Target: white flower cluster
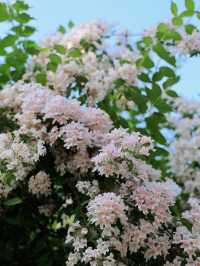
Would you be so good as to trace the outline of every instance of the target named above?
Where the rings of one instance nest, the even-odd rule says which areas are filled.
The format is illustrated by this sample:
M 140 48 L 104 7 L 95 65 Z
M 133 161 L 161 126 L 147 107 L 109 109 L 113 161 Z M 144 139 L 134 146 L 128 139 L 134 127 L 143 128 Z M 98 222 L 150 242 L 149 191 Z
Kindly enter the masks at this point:
M 200 102 L 193 100 L 188 100 L 179 98 L 174 102 L 177 112 L 169 117 L 169 121 L 174 129 L 175 135 L 171 142 L 170 147 L 170 166 L 173 173 L 178 179 L 185 187 L 188 192 L 192 193 L 199 188 L 200 182 L 200 169 L 199 167 L 200 149 Z
M 116 87 L 115 82 L 120 79 L 127 83 L 127 85 L 133 85 L 137 84 L 137 77 L 140 71 L 138 67 L 136 67 L 136 60 L 138 57 L 134 51 L 129 50 L 128 54 L 124 51 L 117 55 L 115 55 L 105 49 L 104 36 L 109 33 L 108 29 L 102 21 L 95 21 L 93 22 L 85 23 L 75 27 L 70 31 L 66 33 L 57 33 L 45 39 L 42 44 L 43 48 L 39 54 L 34 56 L 32 62 L 29 67 L 29 71 L 24 75 L 24 79 L 33 81 L 37 80 L 37 76 L 42 68 L 42 73 L 45 73 L 48 86 L 52 87 L 56 93 L 63 95 L 67 95 L 71 94 L 71 91 L 75 91 L 82 96 L 86 95 L 88 99 L 88 103 L 93 105 L 97 102 L 102 101 L 110 91 Z M 51 69 L 51 59 L 53 56 L 58 62 L 55 69 Z M 61 47 L 65 50 L 60 54 L 58 47 Z M 87 42 L 86 48 L 82 42 Z
M 5 172 L 8 171 L 13 175 L 11 182 L 14 187 L 16 181 L 23 180 L 34 166 L 37 161 L 38 161 L 40 157 L 45 155 L 46 151 L 43 140 L 36 138 L 33 135 L 29 134 L 26 136 L 30 139 L 27 141 L 23 140 L 23 135 L 19 130 L 7 133 L 0 133 L 0 162 L 3 167 Z
M 43 195 L 45 196 L 49 196 L 51 193 L 51 182 L 48 175 L 43 171 L 39 171 L 35 176 L 31 176 L 28 182 L 28 186 L 29 192 L 30 192 L 37 197 L 39 197 Z
M 108 115 L 98 108 L 82 106 L 78 100 L 66 98 L 45 87 L 32 83 L 24 83 L 20 82 L 11 87 L 10 91 L 15 93 L 18 100 L 13 102 L 7 88 L 0 92 L 1 105 L 8 108 L 8 112 L 12 113 L 9 119 L 14 120 L 19 127 L 17 131 L 2 134 L 0 160 L 7 171 L 11 170 L 16 175 L 15 180 L 19 179 L 28 184 L 28 190 L 37 200 L 46 199 L 44 204 L 38 206 L 38 212 L 48 217 L 52 212 L 54 207 L 50 200 L 52 191 L 56 186 L 53 181 L 55 177 L 46 174 L 49 170 L 42 170 L 43 164 L 38 168 L 39 159 L 51 161 L 55 174 L 63 178 L 71 178 L 67 185 L 72 188 L 66 198 L 71 198 L 70 205 L 66 201 L 61 208 L 73 209 L 74 205 L 84 212 L 87 223 L 82 226 L 82 221 L 77 225 L 75 217 L 72 212 L 72 220 L 63 217 L 62 223 L 57 226 L 71 225 L 68 231 L 67 243 L 71 244 L 71 251 L 68 255 L 67 265 L 76 265 L 80 262 L 94 265 L 99 261 L 105 265 L 125 265 L 123 259 L 128 253 L 138 251 L 141 247 L 148 250 L 143 254 L 146 260 L 160 256 L 166 256 L 171 244 L 170 239 L 162 229 L 162 225 L 166 225 L 172 221 L 169 207 L 174 204 L 176 193 L 173 186 L 169 181 L 164 183 L 159 182 L 160 172 L 145 162 L 144 158 L 148 157 L 153 147 L 152 139 L 135 132 L 130 133 L 124 129 L 112 129 L 112 123 Z M 135 225 L 130 215 L 134 209 L 148 220 L 148 215 L 152 214 L 153 222 L 140 219 Z M 84 205 L 78 205 L 77 198 L 85 197 L 89 198 Z M 98 235 L 92 246 L 89 240 L 94 235 Z M 116 250 L 120 254 L 121 260 L 115 257 Z M 3 186 L 1 196 L 5 197 Z M 20 182 L 15 184 L 16 187 L 20 186 Z M 142 232 L 145 227 L 147 232 Z
M 181 37 L 182 37 L 181 41 L 178 42 L 176 47 L 177 51 L 178 51 L 183 54 L 187 54 L 185 55 L 191 54 L 196 52 L 200 52 L 200 32 L 196 30 L 195 30 L 191 33 L 193 34 L 188 34 L 185 32 L 182 33 Z

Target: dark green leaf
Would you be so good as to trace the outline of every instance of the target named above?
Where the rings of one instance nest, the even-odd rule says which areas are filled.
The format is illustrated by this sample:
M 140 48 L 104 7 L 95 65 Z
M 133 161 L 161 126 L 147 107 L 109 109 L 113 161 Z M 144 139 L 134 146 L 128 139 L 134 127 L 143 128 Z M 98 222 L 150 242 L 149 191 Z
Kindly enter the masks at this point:
M 158 84 L 155 83 L 153 84 L 151 89 L 146 89 L 147 95 L 151 102 L 155 102 L 161 95 L 162 92 Z
M 23 46 L 26 52 L 32 55 L 35 54 L 37 54 L 39 52 L 39 48 L 35 42 L 30 40 L 26 40 L 24 41 L 23 42 Z
M 153 153 L 154 156 L 168 156 L 169 154 L 169 153 L 166 149 L 159 147 L 155 147 L 155 149 Z
M 174 66 L 176 65 L 176 61 L 175 57 L 170 54 L 164 47 L 161 43 L 157 43 L 154 47 L 154 50 L 158 56 L 164 60 L 168 63 Z
M 34 19 L 30 16 L 30 15 L 25 13 L 21 13 L 20 15 L 19 13 L 15 19 L 16 21 L 20 23 L 25 24 L 31 21 L 32 20 Z
M 168 95 L 171 97 L 175 97 L 173 98 L 178 97 L 178 95 L 175 91 L 171 90 L 167 90 L 166 93 Z
M 146 82 L 150 82 L 150 78 L 149 78 L 148 74 L 144 73 L 141 73 L 138 77 L 140 80 Z
M 179 76 L 175 76 L 175 77 L 167 79 L 163 84 L 163 86 L 165 89 L 172 86 L 173 85 L 179 82 L 180 78 Z
M 5 205 L 8 206 L 14 206 L 22 203 L 22 199 L 18 197 L 13 197 L 15 198 L 6 199 L 4 202 Z
M 172 109 L 171 105 L 168 104 L 167 101 L 160 98 L 160 99 L 157 100 L 154 105 L 155 105 L 156 108 L 162 113 L 164 113 L 172 111 Z
M 10 34 L 8 35 L 2 39 L 0 41 L 0 47 L 8 47 L 13 45 L 17 39 L 18 37 L 15 35 Z
M 130 87 L 125 91 L 125 95 L 128 100 L 131 100 L 135 102 L 138 107 L 140 111 L 140 112 L 144 113 L 147 109 L 147 100 L 146 96 L 142 94 L 139 88 L 135 87 Z
M 28 37 L 28 36 L 32 35 L 35 31 L 36 29 L 34 27 L 21 25 L 19 26 L 15 26 L 11 28 L 11 30 L 20 36 Z

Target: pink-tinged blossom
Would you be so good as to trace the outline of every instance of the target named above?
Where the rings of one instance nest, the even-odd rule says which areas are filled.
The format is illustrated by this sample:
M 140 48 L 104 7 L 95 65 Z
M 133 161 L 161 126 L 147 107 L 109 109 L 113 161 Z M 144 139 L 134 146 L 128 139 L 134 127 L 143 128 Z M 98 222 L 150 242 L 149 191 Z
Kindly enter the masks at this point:
M 85 174 L 89 171 L 88 170 L 92 168 L 92 163 L 88 153 L 87 150 L 83 149 L 70 156 L 66 162 L 66 168 L 67 168 L 69 172 L 76 174 Z
M 174 129 L 174 135 L 171 141 L 170 146 L 170 151 L 169 162 L 170 168 L 172 172 L 176 177 L 179 182 L 183 184 L 187 192 L 194 194 L 198 189 L 200 182 L 200 174 L 198 164 L 200 156 L 200 103 L 196 100 L 190 100 L 179 98 L 174 101 L 174 106 L 177 111 L 169 117 L 169 121 Z
M 97 180 L 93 180 L 92 182 L 88 181 L 78 181 L 76 185 L 76 187 L 79 192 L 88 196 L 91 198 L 93 198 L 99 194 L 100 192 L 99 185 Z
M 88 130 L 83 124 L 76 122 L 72 122 L 60 128 L 60 135 L 64 142 L 64 147 L 67 149 L 71 149 L 69 148 L 75 147 L 80 150 L 88 147 L 91 146 L 91 134 Z
M 159 224 L 163 222 L 165 222 L 170 221 L 172 217 L 169 210 L 169 207 L 174 204 L 175 196 L 174 192 L 170 190 L 168 185 L 164 182 L 163 183 L 157 182 L 147 182 L 143 184 L 145 185 L 140 186 L 134 191 L 132 195 L 132 199 L 135 203 L 139 210 L 143 212 L 144 214 L 148 214 L 149 212 L 153 214 L 155 218 L 155 222 Z
M 128 130 L 121 128 L 117 129 L 112 130 L 108 135 L 107 133 L 107 138 L 108 142 L 113 142 L 116 146 L 120 146 L 122 149 L 123 150 L 129 152 L 129 151 L 135 154 L 136 155 L 149 155 L 150 150 L 153 148 L 152 143 L 152 141 L 150 137 L 142 136 L 139 133 L 133 132 L 131 134 L 126 131 Z
M 89 129 L 95 131 L 99 131 L 103 133 L 108 133 L 112 127 L 112 122 L 107 113 L 100 109 L 90 107 L 86 109 L 83 108 L 82 111 L 80 118 L 80 122 L 81 122 L 86 125 Z
M 107 177 L 111 176 L 115 176 L 130 179 L 135 177 L 136 179 L 140 178 L 142 179 L 149 175 L 145 172 L 146 168 L 150 169 L 146 163 L 139 159 L 137 159 L 138 156 L 143 155 L 147 156 L 152 148 L 151 140 L 147 137 L 143 137 L 137 133 L 133 133 L 129 134 L 125 129 L 115 129 L 106 135 L 105 139 L 108 144 L 105 143 L 100 151 L 92 160 L 95 165 L 94 169 L 98 171 L 100 175 L 104 175 Z M 151 166 L 152 172 L 153 170 Z
M 100 194 L 90 201 L 87 210 L 88 208 L 88 215 L 90 219 L 91 222 L 103 228 L 107 226 L 111 226 L 111 225 L 116 223 L 118 219 L 120 220 L 123 225 L 127 222 L 127 217 L 125 212 L 127 208 L 126 207 L 123 201 L 119 196 L 114 193 L 102 193 L 104 194 Z
M 164 265 L 165 266 L 181 266 L 182 264 L 182 259 L 180 257 L 176 257 L 172 262 L 167 261 Z M 195 264 L 194 266 L 196 266 Z
M 51 96 L 49 95 L 54 93 L 52 92 L 46 88 L 35 82 L 25 83 L 23 81 L 19 81 L 14 84 L 11 85 L 7 85 L 0 93 L 0 106 L 4 107 L 8 107 L 14 110 L 14 111 L 18 111 L 21 107 L 23 103 L 29 101 L 29 104 L 24 104 L 24 108 L 29 107 L 27 108 L 31 108 L 31 111 L 35 110 L 35 108 L 38 108 L 38 103 L 41 107 L 40 103 L 45 101 L 47 96 Z M 30 99 L 28 95 L 31 95 L 29 94 L 33 94 L 33 96 L 32 100 L 36 100 L 34 101 L 36 102 L 32 101 L 30 105 Z M 36 97 L 39 96 L 41 97 Z
M 47 174 L 43 171 L 39 171 L 35 176 L 31 176 L 28 182 L 28 186 L 29 192 L 36 196 L 36 197 L 45 196 L 49 196 L 51 193 L 51 181 L 48 174 Z
M 59 124 L 63 124 L 70 120 L 73 120 L 77 121 L 79 119 L 80 115 L 80 103 L 76 100 L 69 100 L 63 97 L 58 95 L 58 96 L 53 97 L 47 102 L 42 111 L 44 114 L 44 119 L 51 119 L 55 122 L 58 122 Z
M 84 23 L 83 23 L 77 26 L 73 27 L 71 31 L 66 33 L 56 32 L 56 33 L 45 38 L 42 42 L 42 46 L 44 47 L 53 48 L 56 44 L 62 45 L 67 49 L 75 48 L 76 47 L 80 45 L 80 41 L 84 39 L 85 40 L 92 43 L 96 43 L 99 39 L 103 37 L 107 30 L 107 26 L 106 23 L 100 20 L 96 20 Z
M 70 63 L 65 64 L 63 63 L 59 65 L 58 66 L 55 72 L 53 71 L 47 71 L 47 75 L 48 85 L 54 88 L 55 92 L 58 94 L 62 95 L 66 95 L 67 91 L 67 88 L 75 82 L 76 78 L 80 73 L 80 69 L 79 65 L 75 62 L 73 61 L 68 62 Z M 63 62 L 64 60 L 66 58 L 63 58 Z
M 191 258 L 197 254 L 195 253 L 200 251 L 200 241 L 199 232 L 193 232 L 189 231 L 186 227 L 182 226 L 178 227 L 177 226 L 176 232 L 174 236 L 174 243 L 180 245 L 181 247 L 184 251 L 189 257 L 190 258 Z
M 182 38 L 177 44 L 176 48 L 179 53 L 185 54 L 187 55 L 195 52 L 199 52 L 200 50 L 200 32 L 195 30 L 193 30 L 192 34 L 189 34 L 185 32 L 182 32 L 181 36 Z
M 120 63 L 116 61 L 114 62 L 115 66 L 116 76 L 120 79 L 126 80 L 128 84 L 132 85 L 136 85 L 137 83 L 137 75 L 139 74 L 138 69 L 135 65 L 127 63 L 123 64 L 118 64 Z
M 94 169 L 98 171 L 101 174 L 99 175 L 104 175 L 107 177 L 112 176 L 116 174 L 118 177 L 121 173 L 120 170 L 121 168 L 124 173 L 125 168 L 122 169 L 121 166 L 122 160 L 120 160 L 121 153 L 121 149 L 116 147 L 113 143 L 111 143 L 102 148 L 102 149 L 99 154 L 98 154 L 92 159 L 93 163 L 94 161 L 95 167 Z M 128 167 L 126 167 L 127 172 L 128 171 Z
M 126 257 L 128 250 L 132 253 L 137 252 L 140 248 L 144 248 L 146 245 L 147 240 L 149 235 L 151 234 L 155 234 L 157 228 L 151 223 L 147 221 L 141 219 L 138 225 L 134 225 L 130 223 L 125 226 L 123 235 L 121 236 L 123 245 L 125 248 L 126 253 L 124 254 Z
M 22 107 L 22 112 L 29 113 L 29 112 L 35 114 L 41 113 L 45 105 L 45 104 L 49 102 L 53 96 L 53 93 L 48 89 L 39 85 L 38 86 L 38 87 L 27 92 L 26 93 L 23 98 L 22 100 L 22 104 L 21 109 Z
M 40 156 L 44 156 L 46 152 L 43 141 L 32 136 L 28 134 L 29 142 L 24 142 L 22 137 L 19 131 L 15 131 L 12 133 L 4 133 L 0 134 L 0 161 L 4 163 L 5 167 L 8 171 L 12 171 L 13 175 L 15 176 L 14 183 L 19 180 L 23 180 L 29 172 L 34 166 L 37 161 L 39 160 Z
M 166 235 L 162 236 L 155 236 L 151 238 L 149 236 L 147 243 L 147 247 L 148 247 L 146 251 L 144 256 L 145 256 L 146 261 L 150 260 L 152 258 L 156 258 L 159 256 L 167 257 L 166 256 L 168 253 L 169 248 L 170 250 L 171 245 L 169 237 Z

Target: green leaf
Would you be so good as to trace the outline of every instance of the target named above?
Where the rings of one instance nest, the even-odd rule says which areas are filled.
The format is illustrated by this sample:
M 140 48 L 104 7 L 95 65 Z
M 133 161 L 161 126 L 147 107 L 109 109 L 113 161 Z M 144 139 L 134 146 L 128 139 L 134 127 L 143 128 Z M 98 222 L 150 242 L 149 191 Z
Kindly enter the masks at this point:
M 6 63 L 10 64 L 9 65 L 17 68 L 20 67 L 26 62 L 28 54 L 24 52 L 24 51 L 20 49 L 15 49 L 17 50 L 13 50 L 12 52 L 7 55 L 6 59 Z
M 181 26 L 183 24 L 183 20 L 181 16 L 176 16 L 178 17 L 174 17 L 172 20 L 173 24 L 176 26 Z
M 142 94 L 140 89 L 136 87 L 128 87 L 125 91 L 125 95 L 128 100 L 131 100 L 135 102 L 138 107 L 140 111 L 140 112 L 145 113 L 147 109 L 147 98 L 146 96 Z
M 157 43 L 154 47 L 153 49 L 159 57 L 166 61 L 168 63 L 174 66 L 176 66 L 176 61 L 175 57 L 170 54 L 164 47 L 161 43 Z
M 152 45 L 153 43 L 153 41 L 151 37 L 149 36 L 145 36 L 144 38 L 143 36 L 143 41 L 144 43 L 147 47 Z
M 36 81 L 41 84 L 44 85 L 46 85 L 47 81 L 46 73 L 43 73 L 41 72 L 37 74 L 36 77 Z
M 163 76 L 161 72 L 159 70 L 157 73 L 156 71 L 153 75 L 152 79 L 154 82 L 159 81 L 163 78 Z
M 193 227 L 192 223 L 188 220 L 184 218 L 181 217 L 181 223 L 186 227 L 188 227 L 186 228 L 190 231 L 192 231 L 192 227 Z
M 18 25 L 20 26 L 15 26 L 11 28 L 11 30 L 20 36 L 28 37 L 33 34 L 36 30 L 34 27 L 22 25 Z
M 146 68 L 149 69 L 154 67 L 154 64 L 153 60 L 148 56 L 150 55 L 146 55 L 146 57 L 145 55 L 141 62 L 141 65 Z
M 197 12 L 196 15 L 199 20 L 200 18 L 200 12 Z
M 50 54 L 49 57 L 49 59 L 51 63 L 57 65 L 61 63 L 61 57 L 59 55 L 52 53 L 54 54 Z
M 157 31 L 164 32 L 168 31 L 168 29 L 169 29 L 167 24 L 163 23 L 160 23 L 157 27 Z
M 19 13 L 15 19 L 16 21 L 20 23 L 25 24 L 31 21 L 32 19 L 33 21 L 33 16 L 32 18 L 29 14 L 25 13 L 21 13 L 20 15 Z
M 23 42 L 23 46 L 26 52 L 32 55 L 35 54 L 37 54 L 39 52 L 39 48 L 35 42 L 30 40 L 26 40 L 24 41 Z
M 196 29 L 194 25 L 190 24 L 186 24 L 185 26 L 185 30 L 188 34 L 192 34 L 192 32 Z
M 68 28 L 70 29 L 74 27 L 75 25 L 73 21 L 71 19 L 68 23 Z
M 179 82 L 180 78 L 179 76 L 175 76 L 175 77 L 167 79 L 163 84 L 163 86 L 165 89 L 172 86 L 173 85 Z
M 166 120 L 163 114 L 162 113 L 154 112 L 153 114 L 145 119 L 146 121 L 147 127 L 150 133 L 150 134 L 154 140 L 161 144 L 166 144 L 166 140 L 165 138 L 160 131 L 160 128 L 159 128 L 162 123 L 166 121 Z
M 29 9 L 30 6 L 26 3 L 24 1 L 18 0 L 14 2 L 12 6 L 14 7 L 17 12 L 25 11 Z
M 0 41 L 0 47 L 4 47 L 2 48 L 11 46 L 16 43 L 14 42 L 16 41 L 18 37 L 15 35 L 10 34 L 8 35 L 2 39 Z
M 4 3 L 0 3 L 0 22 L 3 21 L 5 21 L 9 19 L 10 17 L 8 9 L 6 4 Z
M 73 49 L 68 52 L 68 54 L 69 56 L 74 58 L 79 57 L 83 54 L 81 53 L 80 49 L 76 48 Z
M 159 147 L 155 147 L 155 149 L 153 153 L 154 156 L 168 156 L 169 154 L 169 152 L 163 148 Z
M 150 78 L 149 78 L 148 74 L 144 73 L 141 73 L 138 77 L 141 81 L 146 82 L 150 82 Z
M 64 26 L 62 25 L 61 24 L 58 28 L 58 31 L 64 34 L 65 32 L 66 34 L 66 30 Z
M 190 17 L 194 15 L 194 11 L 190 10 L 185 10 L 187 11 L 183 11 L 180 15 L 182 17 Z
M 59 53 L 61 54 L 65 54 L 66 52 L 66 48 L 65 50 L 64 46 L 58 44 L 54 46 L 55 50 Z
M 175 91 L 171 90 L 167 90 L 166 93 L 168 95 L 171 97 L 175 97 L 174 98 L 178 97 L 178 95 Z
M 163 31 L 165 30 L 161 31 L 157 31 L 156 35 L 159 40 L 163 40 L 162 39 L 166 41 L 167 40 L 172 40 L 176 41 L 177 40 L 181 40 L 181 36 L 178 32 L 173 29 L 166 29 L 168 30 Z
M 166 35 L 165 34 L 165 39 L 167 40 L 170 39 L 168 40 L 180 41 L 182 38 L 180 33 L 173 29 L 169 31 L 168 31 Z
M 158 84 L 155 83 L 153 84 L 151 89 L 146 89 L 147 95 L 151 102 L 155 102 L 161 95 L 162 92 L 161 89 Z
M 157 100 L 154 105 L 155 105 L 156 108 L 162 113 L 166 113 L 172 111 L 172 109 L 171 105 L 170 105 L 165 101 L 167 100 L 164 100 L 160 98 L 160 99 Z
M 174 16 L 177 16 L 178 12 L 178 8 L 176 3 L 173 1 L 171 3 L 171 11 Z
M 5 205 L 8 206 L 14 206 L 22 203 L 23 202 L 21 198 L 17 197 L 13 197 L 15 198 L 6 199 L 4 202 Z
M 169 67 L 165 66 L 162 67 L 161 66 L 159 71 L 162 73 L 163 76 L 170 77 L 175 77 L 175 72 L 173 71 L 174 70 Z
M 185 0 L 185 6 L 187 10 L 191 10 L 194 11 L 195 9 L 195 4 L 193 0 Z

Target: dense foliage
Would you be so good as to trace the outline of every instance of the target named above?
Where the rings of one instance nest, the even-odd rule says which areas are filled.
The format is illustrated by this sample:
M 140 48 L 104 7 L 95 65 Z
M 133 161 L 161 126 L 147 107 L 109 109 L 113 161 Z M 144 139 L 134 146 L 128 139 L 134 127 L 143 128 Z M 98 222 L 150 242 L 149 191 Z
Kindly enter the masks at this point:
M 76 26 L 71 21 L 67 27 L 60 26 L 56 33 L 43 39 L 42 43 L 35 43 L 32 38 L 35 28 L 29 24 L 33 19 L 29 14 L 29 6 L 24 2 L 19 0 L 11 3 L 0 2 L 0 25 L 5 28 L 5 34 L 0 39 L 0 221 L 1 228 L 0 245 L 0 265 L 25 266 L 57 266 L 67 265 L 116 266 L 135 265 L 196 266 L 200 265 L 200 201 L 199 197 L 200 117 L 200 102 L 181 99 L 172 87 L 181 79 L 177 74 L 177 67 L 182 58 L 198 56 L 200 51 L 200 33 L 197 26 L 200 15 L 193 0 L 185 0 L 185 10 L 180 10 L 175 2 L 171 2 L 172 18 L 144 31 L 139 37 L 127 31 L 122 32 L 101 21 L 93 21 Z

